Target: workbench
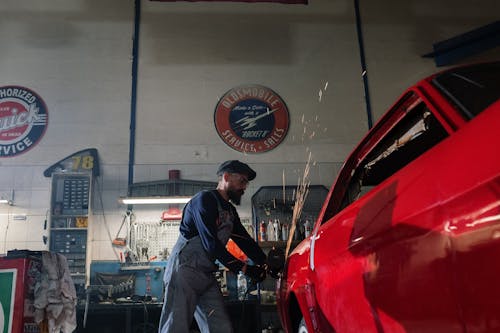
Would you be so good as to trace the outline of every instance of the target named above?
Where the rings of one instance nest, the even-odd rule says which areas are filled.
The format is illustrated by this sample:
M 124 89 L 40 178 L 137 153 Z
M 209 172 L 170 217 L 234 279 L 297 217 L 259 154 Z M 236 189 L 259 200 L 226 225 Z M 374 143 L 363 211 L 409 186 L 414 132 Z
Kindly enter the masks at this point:
M 102 333 L 123 332 L 128 333 L 145 332 L 157 332 L 159 319 L 163 303 L 137 302 L 131 303 L 92 303 L 88 305 L 88 310 L 86 324 L 83 328 L 85 309 L 85 304 L 77 305 L 77 328 L 76 333 L 82 333 L 86 332 L 93 333 Z M 138 330 L 141 327 L 145 329 Z
M 86 327 L 83 327 L 83 323 L 85 308 L 85 304 L 79 304 L 77 307 L 77 322 L 78 326 L 75 333 L 113 333 L 117 332 L 134 333 L 157 333 L 159 320 L 161 314 L 162 302 L 134 302 L 132 303 L 99 303 L 89 304 L 87 316 Z M 227 299 L 225 302 L 228 312 L 233 324 L 234 331 L 238 333 L 253 333 L 260 332 L 260 314 L 258 300 L 250 300 L 240 301 Z M 193 332 L 197 332 L 197 326 L 193 323 Z

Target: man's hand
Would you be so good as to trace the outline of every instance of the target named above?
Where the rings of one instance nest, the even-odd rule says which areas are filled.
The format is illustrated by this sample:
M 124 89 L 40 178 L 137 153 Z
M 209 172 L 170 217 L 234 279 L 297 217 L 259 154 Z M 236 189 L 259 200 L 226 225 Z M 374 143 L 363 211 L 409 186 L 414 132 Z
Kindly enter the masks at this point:
M 264 267 L 258 266 L 246 265 L 246 270 L 245 268 L 244 274 L 246 275 L 256 282 L 260 283 L 261 282 L 266 278 L 266 271 Z
M 272 278 L 277 279 L 280 277 L 280 272 L 282 271 L 274 268 L 269 267 L 267 270 L 267 271 Z

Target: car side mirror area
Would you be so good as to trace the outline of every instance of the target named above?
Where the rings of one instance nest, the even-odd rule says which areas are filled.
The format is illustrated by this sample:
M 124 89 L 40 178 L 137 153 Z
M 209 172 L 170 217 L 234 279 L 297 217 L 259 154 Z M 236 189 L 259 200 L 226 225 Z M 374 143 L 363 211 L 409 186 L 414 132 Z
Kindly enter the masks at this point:
M 273 247 L 268 253 L 267 258 L 267 268 L 268 274 L 272 277 L 276 279 L 278 279 L 283 271 L 285 263 L 285 255 L 283 250 L 282 249 Z

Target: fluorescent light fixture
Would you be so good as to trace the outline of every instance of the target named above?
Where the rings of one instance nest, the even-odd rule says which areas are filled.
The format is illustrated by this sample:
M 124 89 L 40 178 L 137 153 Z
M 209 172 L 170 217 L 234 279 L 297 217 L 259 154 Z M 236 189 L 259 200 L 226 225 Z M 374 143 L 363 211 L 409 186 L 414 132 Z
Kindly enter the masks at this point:
M 125 204 L 179 204 L 186 203 L 192 198 L 189 196 L 183 196 L 185 197 L 180 196 L 174 197 L 161 197 L 123 197 L 119 199 L 119 202 Z

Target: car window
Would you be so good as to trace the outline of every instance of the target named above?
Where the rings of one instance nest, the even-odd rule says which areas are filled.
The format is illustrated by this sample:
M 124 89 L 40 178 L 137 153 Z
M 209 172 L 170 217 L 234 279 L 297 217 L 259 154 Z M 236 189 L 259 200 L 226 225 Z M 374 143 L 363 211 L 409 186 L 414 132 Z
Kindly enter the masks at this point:
M 406 114 L 399 121 L 387 134 L 358 165 L 351 173 L 352 177 L 350 179 L 340 207 L 342 209 L 360 198 L 386 179 L 408 164 L 441 141 L 448 135 L 446 131 L 432 113 L 420 99 L 418 102 L 409 105 L 401 104 L 408 110 L 403 110 Z
M 459 109 L 466 119 L 471 119 L 477 115 L 493 103 L 500 98 L 500 61 L 493 63 L 486 63 L 473 66 L 460 67 L 443 73 L 438 75 L 432 80 L 432 84 L 446 96 L 448 100 Z

